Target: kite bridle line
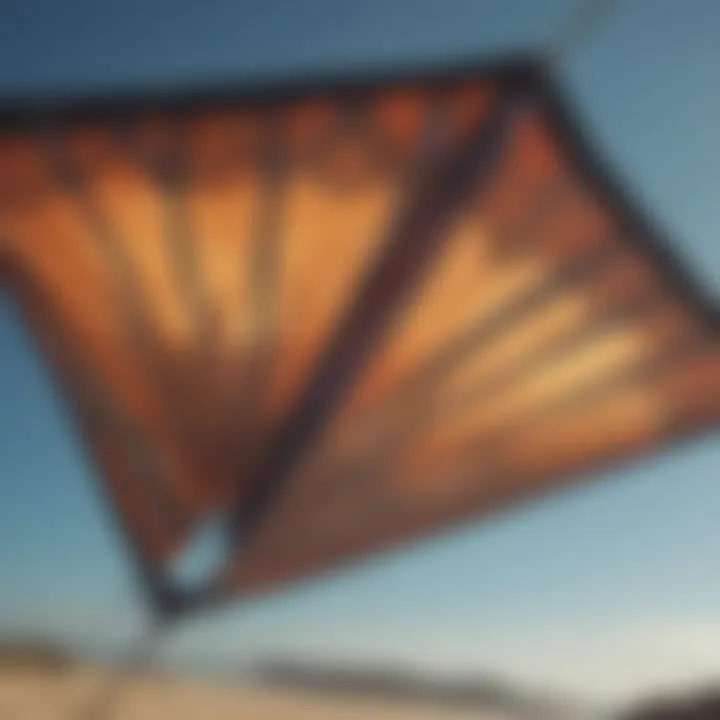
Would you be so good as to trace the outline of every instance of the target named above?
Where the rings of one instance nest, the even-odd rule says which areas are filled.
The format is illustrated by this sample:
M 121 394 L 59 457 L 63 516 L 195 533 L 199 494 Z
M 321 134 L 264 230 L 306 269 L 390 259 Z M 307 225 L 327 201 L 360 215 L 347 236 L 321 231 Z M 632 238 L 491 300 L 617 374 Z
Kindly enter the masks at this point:
M 548 67 L 554 69 L 562 65 L 569 56 L 592 37 L 608 19 L 615 6 L 620 4 L 620 0 L 586 0 L 578 4 L 577 11 L 570 14 L 566 21 L 559 24 L 555 31 L 545 44 L 540 53 L 544 63 Z

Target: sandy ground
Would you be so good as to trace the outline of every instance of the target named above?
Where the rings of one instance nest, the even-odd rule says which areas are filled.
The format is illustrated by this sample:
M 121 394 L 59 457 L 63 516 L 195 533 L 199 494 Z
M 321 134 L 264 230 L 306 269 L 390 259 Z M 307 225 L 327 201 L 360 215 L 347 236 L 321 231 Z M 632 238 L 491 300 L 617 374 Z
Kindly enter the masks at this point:
M 246 687 L 234 687 L 160 678 L 129 678 L 112 712 L 107 716 L 107 720 L 151 720 L 169 718 L 176 720 L 374 720 L 499 720 L 512 720 L 506 716 L 465 710 L 448 710 L 396 703 L 385 703 L 368 699 L 360 700 Z M 81 711 L 106 683 L 106 676 L 96 671 L 76 670 L 60 673 L 12 670 L 0 672 L 0 720 L 81 720 Z

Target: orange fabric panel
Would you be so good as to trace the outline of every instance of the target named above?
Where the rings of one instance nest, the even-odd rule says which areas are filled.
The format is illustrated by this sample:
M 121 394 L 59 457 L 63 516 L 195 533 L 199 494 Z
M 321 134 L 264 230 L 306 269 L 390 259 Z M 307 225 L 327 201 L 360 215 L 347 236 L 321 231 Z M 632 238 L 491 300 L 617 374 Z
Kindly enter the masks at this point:
M 635 453 L 720 418 L 720 372 L 717 330 L 668 276 L 586 174 L 547 117 L 541 111 L 524 117 L 508 140 L 499 173 L 457 219 L 442 254 L 331 427 L 300 466 L 237 565 L 223 580 L 242 592 L 258 592 L 406 541 L 566 481 L 569 476 Z
M 60 376 L 67 382 L 67 366 L 92 368 L 118 414 L 151 456 L 164 494 L 183 521 L 160 540 L 152 536 L 153 503 L 144 495 L 116 428 L 84 427 L 117 497 L 138 496 L 118 504 L 146 554 L 156 557 L 175 552 L 209 514 L 241 498 L 260 452 L 266 452 L 277 430 L 297 400 L 324 347 L 352 303 L 355 290 L 381 251 L 399 208 L 409 199 L 417 173 L 470 138 L 492 104 L 494 79 L 379 88 L 349 93 L 313 93 L 284 101 L 181 110 L 159 107 L 116 116 L 87 117 L 68 123 L 0 133 L 0 254 L 15 270 L 15 285 L 27 303 L 30 290 L 38 334 L 50 345 Z

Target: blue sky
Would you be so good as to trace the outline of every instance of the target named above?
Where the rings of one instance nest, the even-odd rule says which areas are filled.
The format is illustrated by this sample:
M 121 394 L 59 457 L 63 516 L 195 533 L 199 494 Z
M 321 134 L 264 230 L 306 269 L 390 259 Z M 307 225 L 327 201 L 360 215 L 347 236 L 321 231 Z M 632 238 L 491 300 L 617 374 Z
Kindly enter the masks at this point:
M 472 669 L 554 686 L 589 697 L 611 700 L 660 685 L 720 676 L 720 522 L 720 449 L 716 435 L 611 473 L 577 489 L 485 524 L 469 527 L 287 594 L 192 622 L 166 644 L 166 658 L 238 662 L 268 654 L 398 660 L 441 670 Z M 57 94 L 102 88 L 223 82 L 244 76 L 334 69 L 528 48 L 542 42 L 574 7 L 574 0 L 371 0 L 349 3 L 326 0 L 244 2 L 229 0 L 81 1 L 5 0 L 0 25 L 0 96 L 46 92 Z M 560 81 L 604 154 L 642 206 L 658 217 L 701 282 L 720 298 L 720 4 L 714 0 L 624 0 L 595 35 L 563 64 Z M 139 632 L 142 608 L 121 543 L 101 503 L 79 441 L 36 352 L 7 301 L 0 301 L 0 631 L 43 633 L 84 648 L 119 647 Z

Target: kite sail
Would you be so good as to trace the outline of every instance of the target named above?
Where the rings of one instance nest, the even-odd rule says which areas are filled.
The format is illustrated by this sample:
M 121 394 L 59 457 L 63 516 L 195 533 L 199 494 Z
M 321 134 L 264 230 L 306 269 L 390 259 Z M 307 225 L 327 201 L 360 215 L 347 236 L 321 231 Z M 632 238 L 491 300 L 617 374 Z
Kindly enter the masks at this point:
M 720 418 L 720 336 L 717 309 L 687 276 L 665 240 L 641 218 L 593 156 L 545 71 L 534 62 L 509 63 L 382 78 L 355 77 L 278 88 L 258 87 L 188 98 L 120 98 L 102 103 L 16 104 L 0 108 L 0 277 L 21 304 L 72 404 L 153 600 L 162 612 L 171 613 L 275 588 L 577 480 L 590 470 L 718 425 Z M 221 525 L 228 557 L 218 576 L 199 588 L 174 587 L 167 568 L 209 522 Z

